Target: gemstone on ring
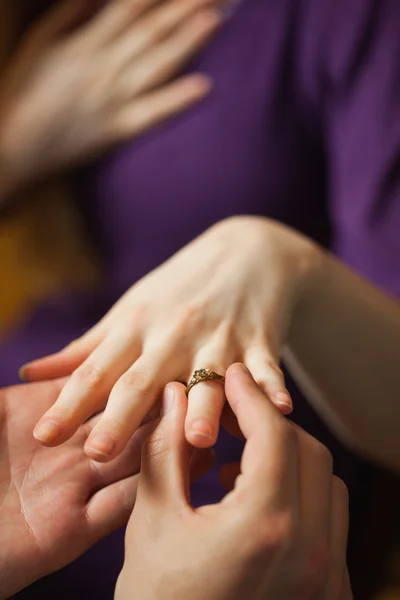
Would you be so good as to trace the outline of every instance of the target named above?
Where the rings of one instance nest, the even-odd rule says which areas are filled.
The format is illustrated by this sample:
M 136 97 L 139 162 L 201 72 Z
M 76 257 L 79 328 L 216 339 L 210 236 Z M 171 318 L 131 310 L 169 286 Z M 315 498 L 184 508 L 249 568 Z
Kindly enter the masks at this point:
M 188 396 L 189 392 L 194 386 L 203 381 L 218 381 L 224 384 L 225 380 L 225 377 L 209 369 L 205 368 L 200 368 L 202 369 L 195 370 L 192 377 L 187 385 L 187 389 L 186 392 Z

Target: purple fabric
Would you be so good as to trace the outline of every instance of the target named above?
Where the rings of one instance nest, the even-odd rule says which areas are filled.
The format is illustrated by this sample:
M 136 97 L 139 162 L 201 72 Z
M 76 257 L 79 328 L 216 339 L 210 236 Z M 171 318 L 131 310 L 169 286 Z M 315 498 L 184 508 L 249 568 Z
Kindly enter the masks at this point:
M 250 213 L 270 216 L 289 224 L 335 250 L 346 262 L 394 294 L 400 294 L 400 61 L 400 3 L 396 0 L 244 0 L 213 42 L 191 68 L 212 74 L 216 89 L 204 103 L 140 139 L 124 147 L 83 175 L 79 182 L 79 201 L 91 232 L 103 258 L 105 270 L 104 286 L 95 297 L 72 296 L 52 301 L 38 310 L 21 330 L 2 343 L 0 351 L 0 386 L 15 383 L 18 366 L 30 359 L 54 351 L 92 325 L 130 285 L 216 221 L 233 214 Z M 122 532 L 118 532 L 71 566 L 20 595 L 24 597 L 110 598 L 122 558 Z M 357 482 L 357 463 L 335 442 L 295 389 L 296 420 L 332 448 L 338 471 L 349 483 Z M 195 503 L 218 501 L 222 493 L 215 470 L 194 487 Z M 242 446 L 222 434 L 217 447 L 219 463 L 238 459 Z

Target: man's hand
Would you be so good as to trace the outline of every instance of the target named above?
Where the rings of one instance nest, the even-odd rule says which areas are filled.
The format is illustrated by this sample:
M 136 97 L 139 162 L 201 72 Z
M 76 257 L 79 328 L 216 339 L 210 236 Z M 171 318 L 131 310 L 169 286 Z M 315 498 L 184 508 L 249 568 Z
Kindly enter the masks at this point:
M 116 600 L 139 598 L 143 600 L 254 600 L 269 598 L 276 600 L 352 600 L 345 559 L 348 527 L 347 491 L 341 481 L 332 476 L 332 460 L 328 451 L 318 442 L 303 431 L 289 423 L 272 404 L 242 365 L 235 365 L 227 371 L 226 393 L 241 430 L 247 441 L 241 465 L 226 465 L 223 478 L 233 489 L 220 504 L 194 510 L 190 505 L 188 493 L 189 460 L 184 431 L 187 403 L 183 387 L 178 384 L 167 385 L 164 401 L 164 417 L 144 446 L 137 502 L 127 530 L 125 563 L 117 585 Z
M 96 422 L 95 418 L 83 425 L 69 442 L 57 448 L 44 448 L 35 441 L 32 434 L 35 423 L 54 402 L 61 390 L 63 381 L 33 384 L 0 390 L 0 598 L 6 598 L 39 578 L 64 566 L 75 559 L 100 539 L 124 524 L 129 518 L 136 498 L 137 474 L 140 464 L 139 435 L 132 439 L 125 453 L 119 458 L 106 465 L 100 465 L 87 458 L 83 450 L 84 443 Z

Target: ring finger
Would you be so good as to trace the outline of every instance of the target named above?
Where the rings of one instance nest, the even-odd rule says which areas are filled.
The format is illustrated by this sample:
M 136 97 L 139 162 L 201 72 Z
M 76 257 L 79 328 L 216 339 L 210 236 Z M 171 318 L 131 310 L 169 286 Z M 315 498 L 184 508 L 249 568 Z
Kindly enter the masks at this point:
M 188 442 L 194 446 L 200 448 L 205 448 L 213 446 L 217 440 L 221 415 L 226 398 L 225 395 L 225 390 L 223 382 L 206 380 L 195 385 L 189 392 L 189 399 L 188 410 L 185 425 L 185 431 Z M 197 355 L 194 362 L 194 371 L 206 368 L 220 375 L 225 376 L 227 362 L 220 357 L 227 354 L 206 347 L 200 352 Z

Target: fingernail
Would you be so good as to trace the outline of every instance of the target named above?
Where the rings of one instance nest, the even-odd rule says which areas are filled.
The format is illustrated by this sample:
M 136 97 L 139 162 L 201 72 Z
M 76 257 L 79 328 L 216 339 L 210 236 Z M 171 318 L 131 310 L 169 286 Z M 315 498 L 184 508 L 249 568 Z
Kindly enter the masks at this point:
M 213 439 L 213 430 L 211 426 L 208 421 L 204 419 L 201 419 L 196 421 L 191 424 L 191 428 L 192 432 L 196 433 L 196 434 L 208 439 Z
M 88 442 L 86 446 L 86 450 L 102 456 L 106 457 L 110 456 L 115 446 L 115 441 L 110 435 L 102 433 L 98 433 L 88 440 Z
M 175 393 L 173 388 L 167 387 L 166 386 L 163 397 L 162 411 L 163 415 L 165 415 L 171 411 L 174 407 L 175 401 Z
M 24 365 L 19 369 L 18 375 L 20 380 L 22 381 L 26 381 L 26 372 L 29 366 L 29 363 Z
M 37 425 L 35 429 L 33 434 L 35 438 L 40 442 L 45 443 L 51 443 L 55 441 L 60 434 L 61 430 L 60 424 L 57 421 L 49 419 L 42 422 Z
M 293 409 L 293 404 L 290 396 L 289 393 L 283 392 L 279 392 L 275 394 L 275 397 L 276 403 L 282 406 L 286 407 L 292 411 Z

